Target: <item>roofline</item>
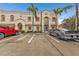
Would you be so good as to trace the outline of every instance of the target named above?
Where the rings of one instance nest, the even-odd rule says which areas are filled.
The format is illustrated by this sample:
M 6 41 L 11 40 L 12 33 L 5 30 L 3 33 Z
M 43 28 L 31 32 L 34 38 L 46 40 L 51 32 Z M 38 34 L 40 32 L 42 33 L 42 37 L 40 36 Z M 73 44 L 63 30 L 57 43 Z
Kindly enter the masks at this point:
M 0 12 L 11 13 L 15 13 L 26 14 L 33 14 L 30 12 L 24 12 L 14 11 L 10 11 L 0 10 Z M 50 11 L 46 9 L 40 12 L 37 12 L 37 14 L 40 14 L 44 12 L 45 11 L 47 11 L 51 13 L 52 12 L 54 11 Z

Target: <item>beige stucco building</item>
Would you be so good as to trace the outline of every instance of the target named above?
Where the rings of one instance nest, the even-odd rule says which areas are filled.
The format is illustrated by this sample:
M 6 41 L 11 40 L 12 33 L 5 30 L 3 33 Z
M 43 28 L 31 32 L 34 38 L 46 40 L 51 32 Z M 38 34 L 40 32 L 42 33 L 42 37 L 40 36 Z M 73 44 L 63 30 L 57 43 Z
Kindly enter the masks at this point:
M 18 29 L 16 30 L 21 30 L 26 32 L 31 31 L 38 31 L 36 32 L 40 31 L 44 32 L 56 27 L 56 17 L 53 11 L 50 12 L 50 11 L 45 10 L 43 11 L 42 12 L 37 14 L 38 18 L 37 21 L 32 14 L 33 13 L 28 13 L 18 12 L 4 11 L 0 11 L 0 26 L 7 26 L 11 28 Z M 34 20 L 34 21 L 33 22 L 33 20 Z

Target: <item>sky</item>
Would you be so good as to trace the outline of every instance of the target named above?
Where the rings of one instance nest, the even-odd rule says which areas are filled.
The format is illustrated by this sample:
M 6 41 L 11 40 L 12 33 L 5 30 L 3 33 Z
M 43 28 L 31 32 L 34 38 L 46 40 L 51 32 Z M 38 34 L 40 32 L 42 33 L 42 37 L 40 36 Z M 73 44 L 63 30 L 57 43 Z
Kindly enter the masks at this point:
M 12 11 L 25 12 L 29 12 L 27 9 L 30 5 L 31 7 L 30 3 L 0 3 L 0 10 L 8 11 Z M 65 6 L 72 5 L 76 5 L 73 3 L 34 3 L 35 6 L 38 7 L 38 12 L 40 12 L 44 10 L 53 11 L 53 9 L 59 8 L 63 8 Z M 59 18 L 58 17 L 60 24 L 62 20 L 73 16 L 75 15 L 75 10 L 76 9 L 73 8 L 69 9 L 67 12 L 63 12 Z

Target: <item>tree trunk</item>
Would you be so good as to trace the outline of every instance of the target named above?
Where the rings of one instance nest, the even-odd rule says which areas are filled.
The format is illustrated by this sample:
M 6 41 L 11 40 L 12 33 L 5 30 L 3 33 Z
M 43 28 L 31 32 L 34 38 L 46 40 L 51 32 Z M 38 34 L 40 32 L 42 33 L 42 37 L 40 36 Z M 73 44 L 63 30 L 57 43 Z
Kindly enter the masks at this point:
M 78 28 L 78 4 L 76 2 L 75 6 L 76 14 L 75 25 L 75 29 L 77 32 Z
M 38 19 L 37 14 L 36 10 L 35 12 L 34 10 L 33 13 L 35 20 Z M 34 18 L 33 20 L 33 33 L 34 31 Z
M 32 32 L 34 32 L 34 16 L 32 16 L 33 20 L 32 21 Z
M 56 30 L 58 27 L 58 16 L 56 16 Z

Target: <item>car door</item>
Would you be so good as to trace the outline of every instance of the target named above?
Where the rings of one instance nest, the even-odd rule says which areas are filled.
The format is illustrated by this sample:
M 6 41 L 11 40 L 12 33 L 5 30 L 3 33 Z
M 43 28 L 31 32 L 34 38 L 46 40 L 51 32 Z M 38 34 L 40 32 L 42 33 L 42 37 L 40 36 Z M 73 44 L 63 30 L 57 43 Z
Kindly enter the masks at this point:
M 56 38 L 58 30 L 56 29 L 54 31 L 53 29 L 53 34 Z
M 14 32 L 14 30 L 9 28 L 6 28 L 5 31 L 7 35 L 12 35 Z
M 55 33 L 56 37 L 61 36 L 62 31 L 58 29 L 54 31 L 56 32 Z

